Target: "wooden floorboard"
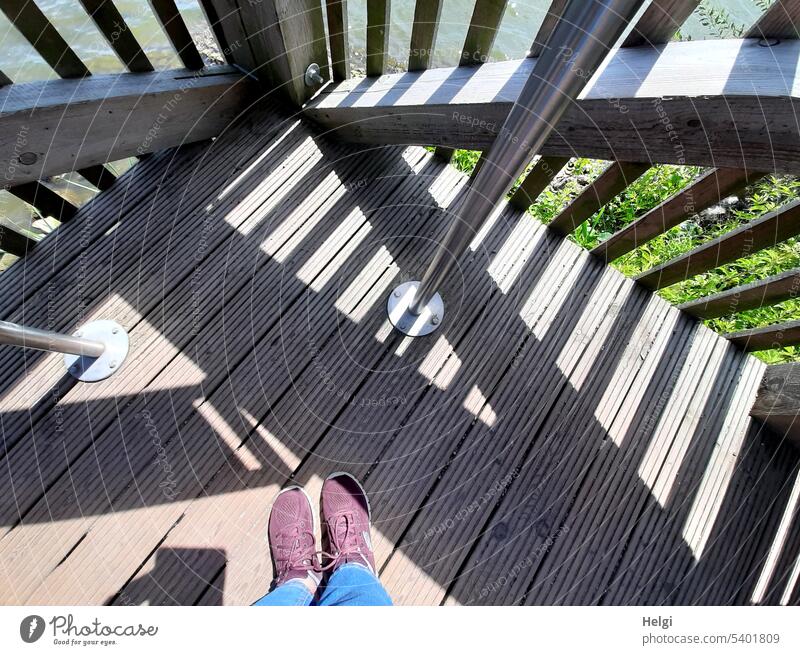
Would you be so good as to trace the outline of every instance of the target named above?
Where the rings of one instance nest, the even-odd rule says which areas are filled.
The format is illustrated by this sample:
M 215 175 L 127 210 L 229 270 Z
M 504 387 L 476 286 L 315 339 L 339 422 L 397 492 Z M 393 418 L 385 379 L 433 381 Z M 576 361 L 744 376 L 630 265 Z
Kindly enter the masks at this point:
M 800 521 L 784 519 L 798 462 L 797 451 L 779 443 L 747 415 L 764 365 L 509 205 L 500 206 L 443 291 L 448 314 L 436 335 L 415 341 L 392 332 L 385 316 L 386 296 L 398 282 L 419 277 L 463 196 L 467 178 L 420 148 L 357 148 L 326 139 L 297 119 L 264 105 L 211 143 L 179 148 L 145 159 L 0 277 L 0 317 L 70 331 L 93 318 L 115 318 L 132 336 L 132 353 L 118 374 L 98 385 L 80 385 L 64 374 L 58 355 L 1 349 L 0 363 L 8 374 L 0 382 L 0 603 L 247 604 L 264 594 L 272 574 L 264 535 L 270 500 L 290 480 L 317 494 L 327 473 L 345 468 L 362 479 L 371 497 L 377 565 L 394 602 L 406 604 L 777 603 L 790 598 Z

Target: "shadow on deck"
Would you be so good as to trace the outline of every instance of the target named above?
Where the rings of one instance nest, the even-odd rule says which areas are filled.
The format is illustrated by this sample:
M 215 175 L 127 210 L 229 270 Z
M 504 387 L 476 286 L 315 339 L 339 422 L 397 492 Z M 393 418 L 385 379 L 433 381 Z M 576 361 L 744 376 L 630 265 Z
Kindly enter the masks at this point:
M 249 114 L 214 142 L 162 153 L 140 164 L 0 278 L 2 317 L 31 325 L 67 330 L 93 318 L 114 318 L 130 331 L 133 347 L 123 370 L 103 384 L 75 385 L 54 355 L 2 350 L 0 491 L 0 601 L 7 603 L 251 603 L 266 591 L 272 573 L 264 537 L 270 499 L 289 479 L 306 485 L 313 498 L 328 473 L 346 468 L 364 481 L 373 503 L 376 554 L 382 577 L 396 603 L 571 604 L 798 602 L 787 587 L 800 546 L 800 518 L 784 518 L 797 475 L 798 453 L 763 434 L 748 417 L 763 365 L 517 211 L 503 207 L 444 292 L 448 313 L 439 333 L 413 341 L 390 330 L 384 314 L 387 294 L 402 279 L 418 279 L 449 219 L 466 179 L 419 148 L 360 150 L 327 140 L 297 121 L 266 107 Z

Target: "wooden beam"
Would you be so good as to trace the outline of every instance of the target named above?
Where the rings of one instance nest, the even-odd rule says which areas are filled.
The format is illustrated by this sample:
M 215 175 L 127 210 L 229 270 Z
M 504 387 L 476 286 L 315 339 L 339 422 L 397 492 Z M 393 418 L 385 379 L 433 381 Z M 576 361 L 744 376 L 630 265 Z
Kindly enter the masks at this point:
M 329 79 L 328 54 L 321 3 L 317 0 L 236 0 L 244 29 L 244 39 L 250 44 L 255 66 L 252 71 L 259 79 L 269 84 L 285 99 L 295 106 L 301 106 L 319 89 L 318 85 L 308 86 L 305 82 L 305 72 L 310 64 L 318 63 L 323 78 Z
M 105 165 L 95 165 L 77 170 L 77 172 L 101 191 L 106 190 L 111 187 L 116 180 L 115 174 Z
M 0 89 L 0 165 L 6 172 L 3 184 L 14 185 L 131 156 L 135 156 L 188 142 L 208 139 L 221 133 L 238 114 L 253 84 L 238 71 L 228 66 L 216 66 L 196 72 L 183 69 L 150 73 L 94 76 L 76 80 L 57 80 L 27 84 L 14 84 Z
M 797 39 L 800 35 L 800 0 L 776 0 L 771 6 L 747 32 L 746 37 L 752 38 Z
M 460 65 L 472 66 L 482 64 L 488 61 L 506 6 L 506 0 L 476 0 L 460 59 Z
M 63 223 L 73 218 L 78 208 L 53 190 L 38 181 L 34 181 L 21 184 L 8 189 L 10 193 L 37 209 L 45 217 L 50 216 Z
M 588 186 L 558 215 L 547 226 L 563 235 L 571 232 L 588 219 L 597 211 L 620 193 L 650 168 L 650 164 L 613 162 L 605 169 L 593 183 Z
M 58 75 L 64 78 L 78 78 L 90 75 L 90 72 L 35 3 L 30 0 L 3 0 L 0 4 L 0 8 L 7 17 L 42 57 L 55 71 Z
M 552 1 L 538 30 L 528 54 L 529 57 L 539 57 L 563 12 L 566 6 L 568 0 L 552 0 Z
M 791 346 L 800 345 L 800 320 L 732 333 L 723 336 L 748 352 L 765 350 Z
M 653 0 L 643 14 L 631 33 L 627 36 L 622 47 L 631 47 L 666 43 L 673 37 L 680 27 L 692 13 L 699 3 L 699 0 Z
M 671 42 L 658 49 L 648 47 L 619 49 L 602 73 L 594 78 L 566 113 L 539 154 L 554 156 L 581 156 L 607 160 L 642 161 L 795 173 L 800 170 L 800 106 L 799 41 L 785 41 L 771 48 L 762 48 L 753 40 Z M 373 144 L 414 144 L 485 150 L 491 145 L 537 60 L 533 59 L 490 63 L 479 67 L 448 68 L 384 76 L 374 80 L 350 80 L 324 89 L 307 107 L 304 114 L 345 141 Z
M 616 233 L 604 242 L 595 247 L 591 252 L 607 262 L 611 262 L 681 223 L 689 217 L 717 203 L 724 198 L 740 192 L 748 185 L 762 178 L 763 174 L 751 173 L 738 169 L 712 169 L 701 176 L 695 181 Z
M 140 46 L 124 19 L 117 9 L 112 0 L 79 0 L 111 47 L 129 71 L 134 72 L 150 72 L 154 70 L 152 65 Z
M 800 199 L 786 205 L 675 258 L 661 265 L 655 267 L 634 278 L 646 287 L 654 290 L 664 288 L 671 285 L 776 244 L 800 234 Z
M 787 438 L 800 448 L 800 363 L 793 362 L 784 364 L 767 366 L 759 388 L 758 393 L 750 415 L 760 420 L 770 427 L 778 436 Z
M 6 225 L 0 223 L 0 250 L 19 257 L 25 256 L 35 245 L 36 241 Z
M 424 70 L 430 67 L 434 47 L 443 5 L 443 0 L 416 0 L 414 18 L 411 36 L 408 66 L 408 71 L 412 72 Z
M 530 207 L 549 184 L 555 176 L 568 162 L 570 158 L 562 157 L 540 157 L 528 174 L 509 200 L 514 207 L 525 210 Z
M 727 290 L 679 305 L 679 309 L 699 318 L 704 319 L 715 318 L 752 309 L 776 304 L 798 296 L 800 292 L 800 268 L 795 268 L 764 279 L 747 284 L 737 286 Z
M 175 0 L 149 0 L 151 7 L 161 26 L 171 43 L 182 63 L 187 69 L 196 70 L 203 68 L 204 62 L 198 50 L 182 16 L 176 5 Z
M 333 82 L 337 82 L 348 79 L 350 75 L 349 40 L 348 19 L 347 0 L 326 0 L 326 8 L 330 50 L 331 54 Z
M 388 51 L 391 0 L 367 0 L 366 56 L 366 73 L 368 77 L 380 76 L 384 73 L 386 56 Z

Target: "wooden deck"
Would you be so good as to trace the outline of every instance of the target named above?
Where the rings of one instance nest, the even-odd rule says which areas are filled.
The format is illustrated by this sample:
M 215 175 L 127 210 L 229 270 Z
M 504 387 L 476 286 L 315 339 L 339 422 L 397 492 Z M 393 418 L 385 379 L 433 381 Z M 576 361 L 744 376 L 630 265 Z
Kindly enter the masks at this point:
M 264 594 L 272 574 L 264 534 L 270 500 L 290 479 L 307 486 L 313 498 L 327 473 L 345 468 L 364 480 L 373 506 L 375 542 L 382 578 L 396 603 L 408 604 L 610 604 L 798 602 L 795 562 L 800 544 L 800 519 L 795 511 L 798 452 L 777 442 L 748 417 L 764 365 L 510 206 L 499 212 L 445 291 L 448 313 L 440 331 L 428 339 L 404 339 L 388 327 L 384 303 L 393 284 L 420 276 L 466 179 L 419 147 L 358 149 L 321 137 L 300 121 L 267 107 L 251 112 L 214 141 L 163 152 L 143 161 L 0 278 L 0 316 L 29 325 L 69 330 L 92 318 L 113 318 L 128 328 L 134 345 L 123 370 L 102 384 L 77 384 L 63 372 L 59 356 L 1 349 L 0 602 L 38 604 L 247 604 Z

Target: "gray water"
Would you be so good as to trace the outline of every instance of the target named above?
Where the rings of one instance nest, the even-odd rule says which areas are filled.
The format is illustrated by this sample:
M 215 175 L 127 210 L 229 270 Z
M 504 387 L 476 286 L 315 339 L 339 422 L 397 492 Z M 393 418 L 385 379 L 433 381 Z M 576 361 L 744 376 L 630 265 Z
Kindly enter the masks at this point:
M 34 0 L 93 73 L 110 73 L 122 71 L 122 66 L 77 0 Z M 492 59 L 499 60 L 524 57 L 551 0 L 510 0 L 492 52 Z M 172 51 L 146 0 L 115 0 L 116 5 L 156 68 L 179 67 L 180 63 Z M 53 77 L 52 71 L 4 16 L 0 14 L 0 68 L 17 83 Z M 434 66 L 445 66 L 457 63 L 475 0 L 444 0 L 440 26 L 433 58 Z M 390 56 L 401 68 L 407 59 L 415 0 L 394 0 L 391 4 Z M 348 0 L 350 41 L 356 69 L 363 56 L 366 19 L 366 0 Z M 737 24 L 750 25 L 761 12 L 754 0 L 704 0 L 705 5 L 716 8 L 725 8 Z M 193 34 L 209 33 L 206 22 L 197 0 L 177 0 L 177 5 Z M 713 31 L 702 25 L 696 12 L 681 29 L 681 38 L 699 39 L 716 37 Z

